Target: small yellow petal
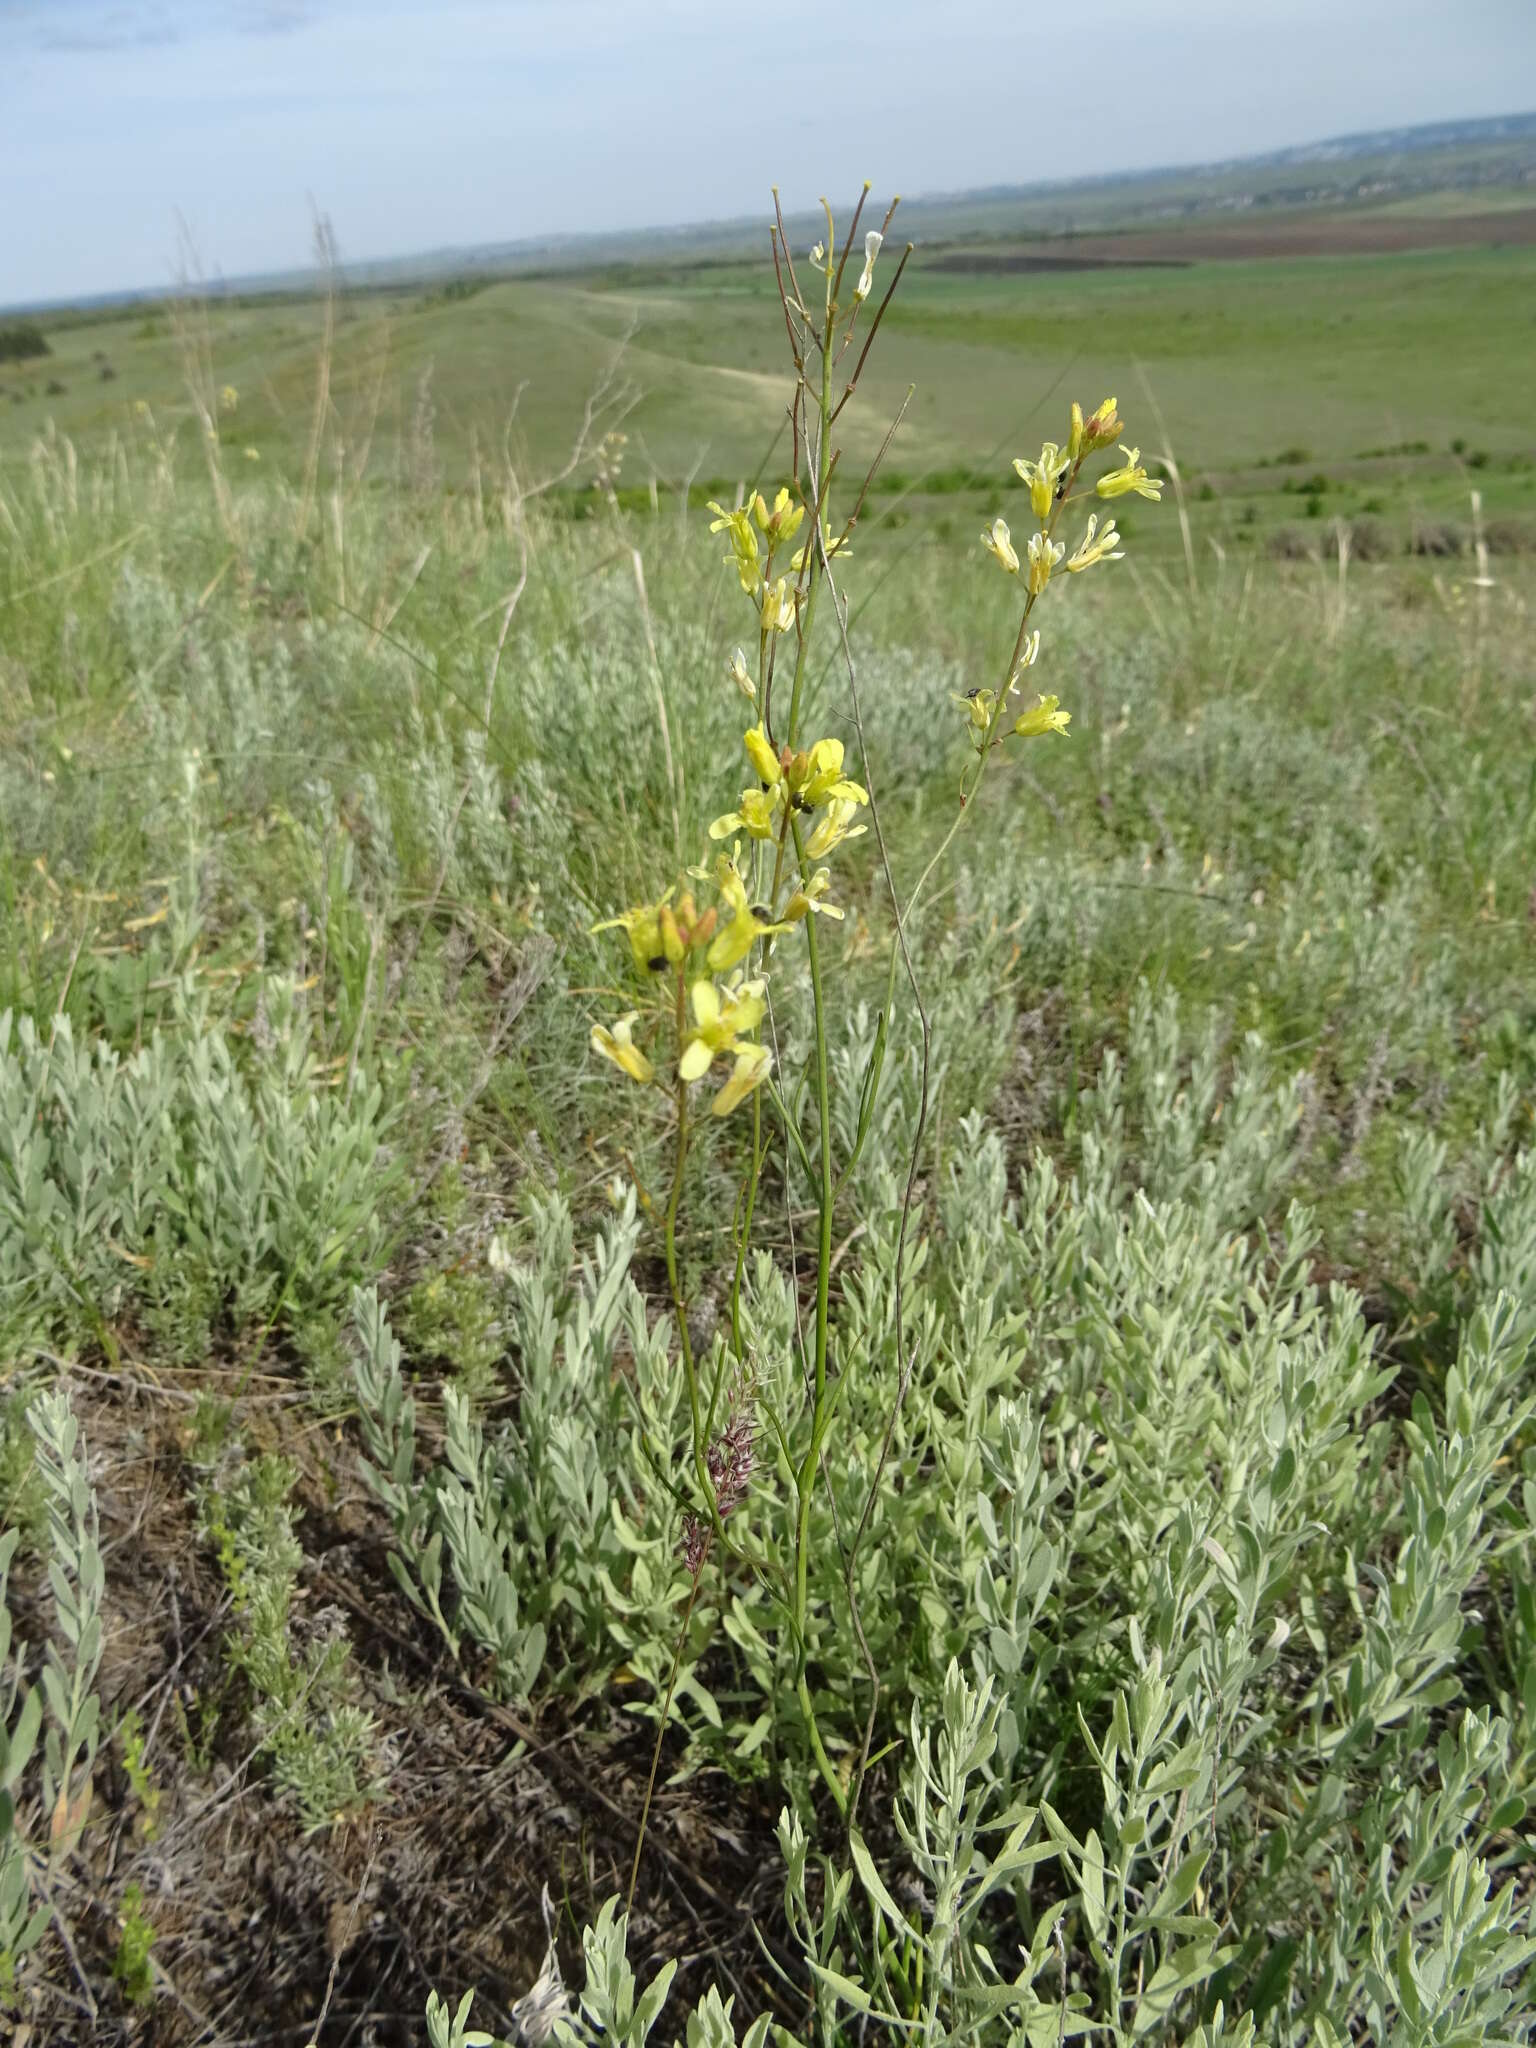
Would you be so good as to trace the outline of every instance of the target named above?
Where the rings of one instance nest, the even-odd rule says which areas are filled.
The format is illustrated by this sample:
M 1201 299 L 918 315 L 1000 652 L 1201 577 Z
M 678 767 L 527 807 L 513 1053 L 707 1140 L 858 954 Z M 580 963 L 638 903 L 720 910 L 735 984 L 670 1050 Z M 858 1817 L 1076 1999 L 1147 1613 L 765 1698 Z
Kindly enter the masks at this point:
M 744 734 L 744 746 L 761 783 L 770 787 L 778 782 L 782 772 L 777 754 L 767 736 L 765 726 L 761 723 Z
M 765 1079 L 771 1066 L 771 1055 L 766 1047 L 758 1046 L 744 1049 L 738 1053 L 732 1074 L 711 1103 L 711 1115 L 725 1117 L 758 1085 Z
M 700 1038 L 695 1038 L 686 1045 L 679 1063 L 679 1075 L 686 1082 L 690 1083 L 701 1078 L 708 1070 L 714 1056 L 707 1042 Z
M 617 1021 L 611 1030 L 601 1025 L 593 1025 L 591 1032 L 591 1042 L 593 1049 L 619 1067 L 635 1081 L 645 1083 L 652 1079 L 654 1071 L 650 1061 L 641 1050 L 632 1043 L 631 1028 L 637 1013 L 632 1012 Z

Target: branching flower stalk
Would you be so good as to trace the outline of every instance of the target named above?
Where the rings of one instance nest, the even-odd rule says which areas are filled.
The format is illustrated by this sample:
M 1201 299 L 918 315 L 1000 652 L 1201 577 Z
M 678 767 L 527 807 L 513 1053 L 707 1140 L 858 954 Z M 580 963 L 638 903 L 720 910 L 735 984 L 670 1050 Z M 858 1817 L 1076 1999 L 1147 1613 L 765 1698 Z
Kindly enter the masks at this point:
M 761 490 L 733 509 L 710 502 L 711 527 L 754 615 L 756 674 L 739 647 L 725 663 L 729 680 L 758 714 L 742 739 L 754 780 L 709 828 L 717 851 L 654 902 L 624 910 L 595 929 L 623 929 L 644 998 L 611 1024 L 593 1024 L 592 1047 L 641 1086 L 662 1080 L 649 1049 L 666 1042 L 674 1167 L 663 1227 L 665 1265 L 689 1402 L 694 1502 L 684 1519 L 684 1563 L 693 1581 L 658 1729 L 652 1780 L 701 1575 L 715 1548 L 741 1561 L 724 1521 L 744 1501 L 752 1468 L 743 1403 L 759 1402 L 792 1473 L 793 1502 L 786 1507 L 790 1568 L 781 1598 L 795 1662 L 795 1693 L 807 1748 L 840 1816 L 851 1822 L 875 1730 L 880 1677 L 864 1645 L 871 1695 L 861 1748 L 836 1767 L 819 1724 L 808 1669 L 813 1501 L 847 1377 L 829 1370 L 834 1213 L 873 1119 L 894 1012 L 898 965 L 906 966 L 923 1034 L 920 1098 L 901 1211 L 893 1305 L 899 1381 L 844 1563 L 844 1584 L 858 1640 L 863 1644 L 854 1573 L 886 1480 L 890 1448 L 916 1356 L 908 1358 L 903 1263 L 928 1112 L 928 1025 L 909 940 L 929 885 L 973 809 L 993 755 L 1008 741 L 1066 734 L 1071 715 L 1052 694 L 1025 703 L 1022 682 L 1041 656 L 1035 610 L 1057 572 L 1077 575 L 1123 554 L 1114 520 L 1093 512 L 1072 552 L 1055 536 L 1093 458 L 1111 446 L 1123 429 L 1112 397 L 1087 417 L 1073 404 L 1067 439 L 1015 464 L 1035 526 L 1021 551 L 1001 516 L 981 535 L 984 548 L 1026 588 L 1013 647 L 997 683 L 957 698 L 973 749 L 950 824 L 903 902 L 873 792 L 847 772 L 840 738 L 805 739 L 807 666 L 822 584 L 830 586 L 860 749 L 867 754 L 845 608 L 833 577 L 906 405 L 886 433 L 841 530 L 835 533 L 829 507 L 840 455 L 833 428 L 852 398 L 907 260 L 909 245 L 873 315 L 843 390 L 833 390 L 856 335 L 897 203 L 865 238 L 849 296 L 844 294 L 869 188 L 864 187 L 840 250 L 826 200 L 826 236 L 808 254 L 820 291 L 803 293 L 776 196 L 770 245 L 795 375 L 790 402 L 791 476 L 770 502 Z M 807 1417 L 797 1425 L 759 1393 L 741 1311 L 747 1257 L 759 1219 L 760 1178 L 769 1148 L 765 1102 L 815 1185 L 817 1223 L 813 1335 L 805 1365 Z M 834 1156 L 827 977 L 818 920 L 840 918 L 828 858 L 865 832 L 868 811 L 893 912 L 887 978 L 876 1038 L 860 1086 L 856 1137 L 839 1174 Z M 750 1102 L 751 1138 L 735 1210 L 728 1347 L 722 1347 L 705 1401 L 676 1243 L 690 1147 L 698 1126 L 690 1092 L 718 1065 L 730 1065 L 708 1108 L 717 1119 Z M 814 1096 L 814 1136 L 798 1127 L 797 1092 L 772 1080 L 773 1057 L 762 1036 L 768 982 L 795 927 L 804 929 L 814 1040 L 807 1082 Z M 1161 489 L 1132 448 L 1091 486 L 1101 502 L 1133 493 L 1156 501 Z M 774 681 L 782 641 L 796 637 L 786 714 L 776 716 Z M 728 1358 L 737 1363 L 730 1419 L 717 1431 Z M 700 910 L 692 884 L 713 884 L 716 901 Z

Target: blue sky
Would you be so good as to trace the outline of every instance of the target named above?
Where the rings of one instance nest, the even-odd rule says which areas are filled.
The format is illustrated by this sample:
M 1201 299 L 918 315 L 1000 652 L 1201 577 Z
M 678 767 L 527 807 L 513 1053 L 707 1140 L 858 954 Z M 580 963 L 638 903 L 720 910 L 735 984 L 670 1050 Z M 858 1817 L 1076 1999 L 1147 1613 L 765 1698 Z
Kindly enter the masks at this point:
M 168 282 L 176 273 L 179 216 L 209 276 L 298 266 L 309 260 L 311 199 L 332 218 L 344 260 L 563 231 L 679 222 L 756 212 L 775 178 L 794 207 L 873 181 L 913 193 L 1232 156 L 1352 130 L 1518 110 L 1536 104 L 1536 0 L 1061 0 L 865 0 L 756 7 L 732 0 L 226 0 L 0 0 L 0 303 Z

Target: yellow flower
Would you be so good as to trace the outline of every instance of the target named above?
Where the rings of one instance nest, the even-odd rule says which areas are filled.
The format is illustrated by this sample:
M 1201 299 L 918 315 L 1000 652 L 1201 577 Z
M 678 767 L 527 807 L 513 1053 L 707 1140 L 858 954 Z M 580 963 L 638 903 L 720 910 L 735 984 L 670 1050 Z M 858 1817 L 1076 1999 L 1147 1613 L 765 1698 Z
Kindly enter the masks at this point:
M 823 546 L 828 559 L 834 556 L 852 554 L 846 536 L 832 537 L 829 523 L 823 523 Z M 814 553 L 814 544 L 809 541 L 792 555 L 790 563 L 792 571 L 798 575 L 803 570 L 808 548 Z
M 1121 468 L 1107 472 L 1096 480 L 1096 493 L 1102 498 L 1113 499 L 1133 492 L 1155 502 L 1160 500 L 1163 480 L 1150 478 L 1139 462 L 1140 449 L 1126 449 L 1122 443 L 1121 452 L 1127 459 Z
M 979 733 L 984 732 L 991 723 L 996 703 L 995 693 L 989 689 L 977 688 L 965 694 L 951 693 L 952 700 L 964 711 L 970 725 Z
M 1028 586 L 1031 594 L 1037 596 L 1045 589 L 1053 569 L 1065 553 L 1064 543 L 1053 543 L 1045 532 L 1038 532 L 1030 537 L 1028 552 Z
M 1068 572 L 1078 573 L 1103 560 L 1122 559 L 1123 551 L 1119 546 L 1120 537 L 1112 515 L 1099 533 L 1097 515 L 1090 513 L 1085 532 L 1077 548 L 1064 564 Z
M 680 964 L 687 953 L 708 942 L 714 934 L 719 917 L 713 905 L 700 916 L 692 893 L 686 890 L 673 909 L 670 890 L 658 903 L 631 909 L 592 927 L 593 932 L 622 927 L 628 937 L 635 963 L 641 973 L 654 972 Z
M 840 920 L 846 915 L 842 907 L 822 900 L 830 887 L 830 871 L 824 867 L 817 869 L 808 882 L 792 894 L 784 910 L 785 924 L 799 923 L 810 911 Z
M 844 743 L 832 736 L 816 742 L 806 754 L 796 756 L 786 772 L 786 779 L 797 808 L 810 811 L 836 797 L 861 805 L 869 802 L 867 792 L 861 785 L 843 776 Z
M 674 966 L 680 965 L 687 949 L 676 916 L 669 905 L 663 904 L 659 915 L 658 924 L 663 958 L 667 964 Z
M 982 545 L 989 550 L 1008 573 L 1017 574 L 1020 566 L 1018 554 L 1011 544 L 1009 524 L 1001 517 L 997 517 L 989 530 L 981 535 Z
M 219 411 L 226 413 L 233 413 L 236 409 L 238 402 L 238 394 L 236 388 L 226 383 L 221 389 L 219 395 Z
M 1036 518 L 1043 522 L 1050 515 L 1057 482 L 1069 467 L 1070 457 L 1054 443 L 1048 442 L 1043 445 L 1039 460 L 1033 463 L 1025 459 L 1015 459 L 1013 468 L 1030 489 L 1031 506 Z
M 727 532 L 731 543 L 731 553 L 722 559 L 735 565 L 742 589 L 751 595 L 757 588 L 759 548 L 748 511 L 744 508 L 728 511 L 715 501 L 709 501 L 708 509 L 717 515 L 710 527 L 710 533 Z
M 678 1076 L 685 1081 L 700 1081 L 720 1057 L 736 1057 L 731 1074 L 709 1107 L 712 1116 L 726 1116 L 767 1077 L 773 1060 L 766 1044 L 756 1044 L 742 1034 L 757 1029 L 766 1011 L 761 981 L 747 981 L 721 991 L 712 981 L 699 980 L 690 989 L 694 1022 L 678 1063 Z
M 853 823 L 859 806 L 854 800 L 833 797 L 805 844 L 805 853 L 811 860 L 819 860 L 844 841 L 863 834 L 867 829 L 864 825 Z
M 738 1051 L 732 1073 L 711 1103 L 711 1114 L 719 1118 L 727 1115 L 757 1086 L 767 1077 L 772 1065 L 772 1054 L 765 1045 L 750 1045 Z
M 245 446 L 242 452 L 245 460 L 259 462 L 261 458 L 259 450 L 253 446 Z
M 632 1028 L 638 1016 L 637 1012 L 631 1011 L 615 1021 L 611 1029 L 596 1023 L 592 1028 L 590 1041 L 593 1049 L 617 1065 L 634 1080 L 642 1084 L 651 1081 L 654 1071 L 651 1062 L 632 1040 Z
M 1103 401 L 1083 426 L 1081 452 L 1091 454 L 1115 442 L 1122 430 L 1123 423 L 1118 413 L 1116 398 L 1110 397 Z
M 770 789 L 752 788 L 742 791 L 738 811 L 717 817 L 709 827 L 709 838 L 718 840 L 742 831 L 753 839 L 766 840 L 777 837 L 779 816 L 785 792 L 783 783 L 779 782 Z
M 1052 733 L 1065 735 L 1071 716 L 1070 712 L 1059 710 L 1059 698 L 1054 695 L 1043 695 L 1038 698 L 1036 705 L 1021 715 L 1015 724 L 1014 731 L 1017 736 L 1027 738 Z
M 785 578 L 780 577 L 772 585 L 764 584 L 760 602 L 760 619 L 764 631 L 783 633 L 789 630 L 795 622 L 795 603 Z
M 748 730 L 744 737 L 744 743 L 748 756 L 761 784 L 767 789 L 779 783 L 782 773 L 780 760 L 767 735 L 765 724 L 760 721 L 758 725 Z
M 760 492 L 755 493 L 752 503 L 753 514 L 759 527 L 774 543 L 791 538 L 804 520 L 804 505 L 792 505 L 790 493 L 786 486 L 778 490 L 771 512 Z
M 743 649 L 738 647 L 726 665 L 728 674 L 739 689 L 749 702 L 756 704 L 756 687 L 748 669 Z
M 745 884 L 733 862 L 723 858 L 719 863 L 719 882 L 722 901 L 732 913 L 730 921 L 717 931 L 706 956 L 711 972 L 726 973 L 745 959 L 757 939 L 782 932 L 787 926 L 772 921 L 767 913 L 761 914 L 749 904 Z
M 690 996 L 696 1027 L 689 1033 L 679 1063 L 678 1073 L 686 1083 L 702 1078 L 717 1055 L 740 1053 L 740 1036 L 756 1029 L 766 1010 L 761 980 L 749 981 L 736 988 L 728 986 L 723 997 L 712 981 L 702 977 L 692 984 Z
M 883 235 L 878 231 L 869 231 L 865 238 L 865 256 L 862 272 L 853 292 L 856 302 L 862 303 L 872 288 L 874 264 L 883 242 Z
M 1085 437 L 1085 423 L 1080 404 L 1073 400 L 1070 411 L 1070 422 L 1068 448 L 1068 454 L 1071 461 L 1077 462 L 1083 453 Z
M 637 969 L 642 973 L 658 971 L 667 964 L 662 942 L 661 913 L 671 895 L 671 891 L 658 903 L 629 909 L 590 928 L 594 934 L 607 929 L 622 928 L 626 933 Z

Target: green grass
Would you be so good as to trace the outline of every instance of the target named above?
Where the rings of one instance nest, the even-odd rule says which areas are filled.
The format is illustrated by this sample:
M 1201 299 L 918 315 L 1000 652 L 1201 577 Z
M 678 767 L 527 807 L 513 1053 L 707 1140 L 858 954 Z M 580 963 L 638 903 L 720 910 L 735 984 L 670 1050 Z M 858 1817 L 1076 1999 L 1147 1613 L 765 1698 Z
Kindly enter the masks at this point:
M 1467 525 L 1469 488 L 1482 492 L 1484 515 L 1529 545 L 1536 516 L 1536 450 L 1520 406 L 1509 403 L 1530 345 L 1536 249 L 1470 249 L 1359 257 L 1239 262 L 1039 277 L 958 277 L 911 266 L 855 418 L 849 460 L 868 457 L 910 383 L 916 393 L 889 460 L 915 484 L 900 510 L 925 522 L 935 513 L 923 479 L 969 469 L 979 479 L 965 506 L 990 515 L 1009 481 L 1009 459 L 1052 429 L 1064 390 L 1116 391 L 1136 412 L 1143 449 L 1172 452 L 1188 480 L 1194 544 L 1260 551 L 1273 529 L 1307 516 L 1283 488 L 1319 471 L 1330 480 L 1315 517 L 1385 521 L 1395 546 L 1425 523 Z M 415 430 L 431 411 L 435 479 L 457 488 L 496 488 L 515 395 L 523 390 L 509 439 L 530 477 L 555 473 L 567 460 L 585 396 L 632 324 L 620 380 L 632 399 L 628 478 L 677 488 L 688 476 L 737 482 L 755 476 L 784 431 L 773 288 L 758 264 L 721 264 L 675 274 L 665 284 L 494 282 L 464 298 L 435 293 L 366 296 L 344 304 L 331 389 L 354 461 L 374 438 L 408 468 Z M 50 419 L 71 436 L 145 438 L 144 402 L 162 434 L 185 420 L 182 360 L 166 314 L 137 312 L 54 329 L 48 360 L 0 369 L 0 453 L 13 466 Z M 256 457 L 292 475 L 313 415 L 320 312 L 314 303 L 283 301 L 211 309 L 207 332 L 215 379 L 239 392 L 238 410 L 220 423 L 231 461 Z M 1144 542 L 1165 558 L 1179 547 L 1175 522 L 1150 522 Z M 1276 469 L 1276 458 L 1298 445 L 1312 452 L 1304 472 Z M 1427 444 L 1417 457 L 1366 454 L 1410 440 Z M 1472 470 L 1452 444 L 1487 458 Z

